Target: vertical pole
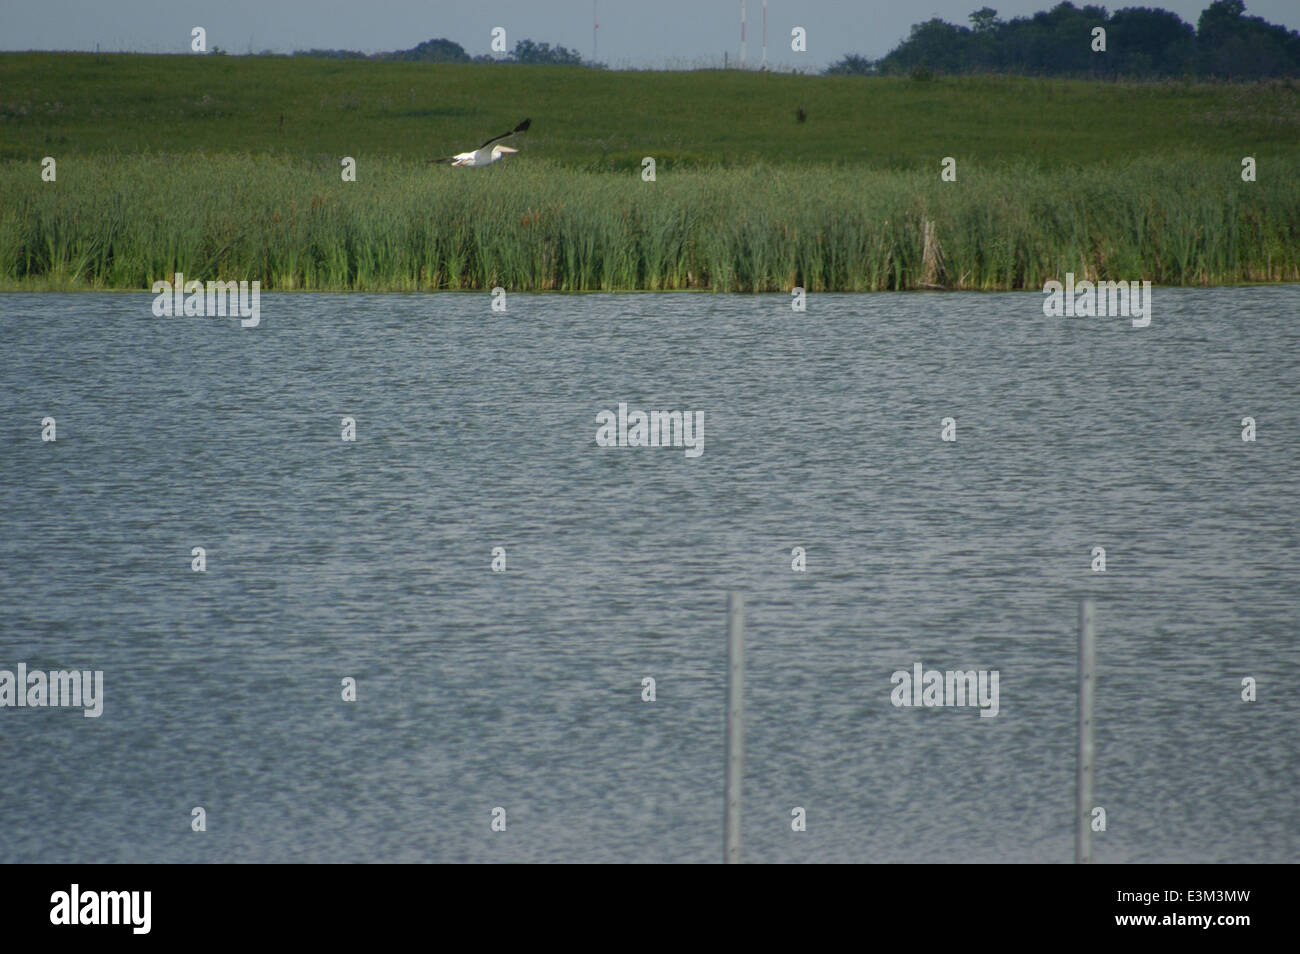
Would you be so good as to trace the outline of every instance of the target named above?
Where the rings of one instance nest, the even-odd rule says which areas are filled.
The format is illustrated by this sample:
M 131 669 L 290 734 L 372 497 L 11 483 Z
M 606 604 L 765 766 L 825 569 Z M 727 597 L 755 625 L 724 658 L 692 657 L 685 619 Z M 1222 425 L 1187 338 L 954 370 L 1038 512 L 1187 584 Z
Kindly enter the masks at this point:
M 593 0 L 593 50 L 592 59 L 594 64 L 597 58 L 598 46 L 597 32 L 599 25 L 598 21 L 597 0 Z
M 1091 832 L 1091 816 L 1094 774 L 1094 726 L 1093 711 L 1095 680 L 1095 605 L 1093 599 L 1083 599 L 1079 607 L 1078 686 L 1078 737 L 1075 860 L 1077 864 L 1092 863 Z
M 741 0 L 741 20 L 740 24 L 741 30 L 740 61 L 740 69 L 746 69 L 746 36 L 745 32 L 746 22 L 746 0 Z
M 724 833 L 724 863 L 741 863 L 741 795 L 743 776 L 743 700 L 744 662 L 744 595 L 738 592 L 729 592 L 727 602 L 727 648 L 728 670 L 726 715 L 726 767 Z
M 762 7 L 762 69 L 767 70 L 767 51 L 766 32 L 767 10 L 767 0 L 763 0 Z

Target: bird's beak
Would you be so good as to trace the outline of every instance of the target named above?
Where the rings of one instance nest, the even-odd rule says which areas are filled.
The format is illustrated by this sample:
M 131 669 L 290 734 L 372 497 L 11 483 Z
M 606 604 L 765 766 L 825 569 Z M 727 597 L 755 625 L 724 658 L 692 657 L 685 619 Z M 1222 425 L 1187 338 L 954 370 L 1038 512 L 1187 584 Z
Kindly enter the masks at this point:
M 516 153 L 519 151 L 518 149 L 506 146 L 500 146 L 499 148 L 501 153 Z

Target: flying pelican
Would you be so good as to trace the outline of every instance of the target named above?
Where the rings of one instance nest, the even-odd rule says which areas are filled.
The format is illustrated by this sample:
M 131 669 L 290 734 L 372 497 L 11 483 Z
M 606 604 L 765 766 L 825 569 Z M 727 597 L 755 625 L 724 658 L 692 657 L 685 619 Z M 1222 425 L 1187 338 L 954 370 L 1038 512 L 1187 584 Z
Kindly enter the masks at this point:
M 460 153 L 452 157 L 430 160 L 428 162 L 450 162 L 452 166 L 478 167 L 489 165 L 501 159 L 504 154 L 517 153 L 517 149 L 499 144 L 488 147 L 499 140 L 524 132 L 529 128 L 531 120 L 526 118 L 511 130 L 506 133 L 493 137 L 486 141 L 477 150 Z

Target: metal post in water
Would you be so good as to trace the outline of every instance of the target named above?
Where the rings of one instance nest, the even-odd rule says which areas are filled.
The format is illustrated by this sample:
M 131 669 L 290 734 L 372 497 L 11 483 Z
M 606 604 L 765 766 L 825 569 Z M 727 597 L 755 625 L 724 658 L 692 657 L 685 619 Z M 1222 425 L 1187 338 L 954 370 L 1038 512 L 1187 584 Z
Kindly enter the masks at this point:
M 727 648 L 728 670 L 726 714 L 726 766 L 724 832 L 724 863 L 741 863 L 741 799 L 743 775 L 743 692 L 744 670 L 744 595 L 739 592 L 729 592 L 727 600 Z
M 1083 599 L 1079 607 L 1078 684 L 1078 734 L 1076 828 L 1076 864 L 1092 863 L 1091 832 L 1091 817 L 1095 763 L 1094 758 L 1094 726 L 1093 711 L 1095 680 L 1095 605 L 1093 599 Z

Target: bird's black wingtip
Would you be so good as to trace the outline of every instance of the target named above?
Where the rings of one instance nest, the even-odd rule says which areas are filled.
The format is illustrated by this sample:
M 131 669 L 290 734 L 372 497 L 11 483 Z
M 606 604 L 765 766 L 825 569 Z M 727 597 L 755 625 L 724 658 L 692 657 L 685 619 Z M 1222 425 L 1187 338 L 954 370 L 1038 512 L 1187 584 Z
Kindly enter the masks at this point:
M 526 131 L 529 129 L 531 122 L 531 118 L 526 118 L 513 130 L 516 132 L 521 132 Z

